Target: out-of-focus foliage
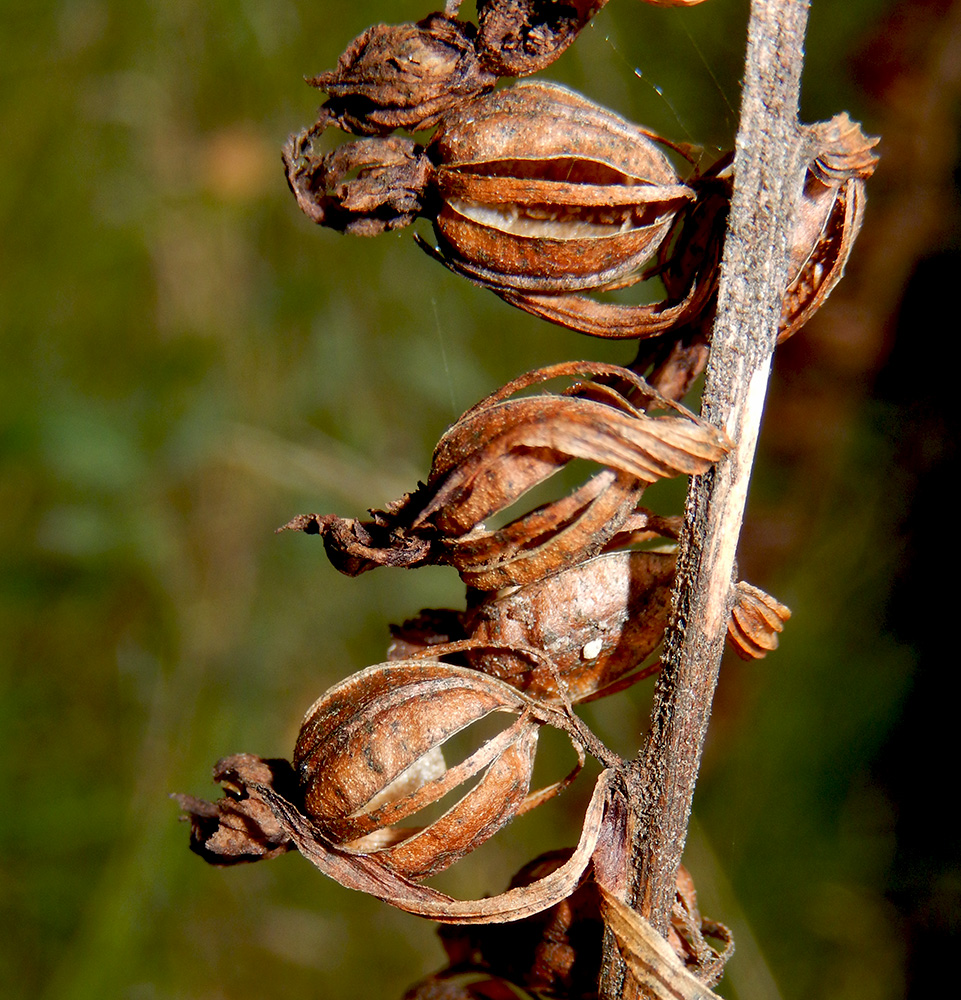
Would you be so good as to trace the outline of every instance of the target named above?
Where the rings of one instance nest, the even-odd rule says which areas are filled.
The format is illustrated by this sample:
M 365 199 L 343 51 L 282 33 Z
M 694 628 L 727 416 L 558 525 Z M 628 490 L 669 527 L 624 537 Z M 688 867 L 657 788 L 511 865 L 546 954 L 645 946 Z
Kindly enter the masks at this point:
M 454 571 L 433 568 L 344 579 L 328 566 L 315 540 L 272 530 L 303 509 L 357 516 L 412 487 L 428 470 L 431 446 L 462 410 L 513 375 L 542 364 L 582 357 L 627 362 L 631 348 L 584 339 L 519 313 L 434 264 L 402 233 L 363 242 L 316 229 L 301 216 L 285 186 L 278 152 L 287 135 L 310 121 L 319 98 L 300 78 L 330 68 L 347 42 L 374 21 L 420 18 L 420 5 L 244 0 L 126 5 L 113 0 L 8 1 L 0 12 L 0 598 L 0 712 L 5 802 L 0 828 L 0 983 L 23 995 L 81 1000 L 105 997 L 392 997 L 443 960 L 431 926 L 327 882 L 295 855 L 261 866 L 218 872 L 191 856 L 168 791 L 211 795 L 210 765 L 238 750 L 289 757 L 302 713 L 329 684 L 384 657 L 388 622 L 459 599 Z M 884 895 L 897 848 L 894 806 L 870 768 L 897 719 L 914 665 L 913 649 L 885 633 L 882 615 L 899 549 L 887 491 L 900 488 L 888 450 L 900 399 L 864 418 L 854 409 L 830 445 L 838 458 L 787 565 L 768 559 L 753 577 L 796 611 L 779 652 L 763 663 L 726 669 L 697 810 L 701 822 L 688 860 L 707 912 L 735 926 L 740 949 L 722 993 L 745 997 L 864 998 L 897 997 L 905 974 L 897 913 Z M 663 134 L 716 151 L 732 142 L 747 4 L 717 0 L 683 11 L 614 0 L 547 75 Z M 880 0 L 814 4 L 806 76 L 807 116 L 827 117 L 845 107 L 874 134 L 871 105 L 854 90 L 844 61 L 888 6 Z M 575 835 L 582 797 L 571 795 L 572 820 L 521 822 L 485 848 L 492 872 L 472 867 L 450 891 L 497 892 L 521 863 Z M 789 483 L 788 451 L 768 453 L 755 489 L 770 552 Z M 596 726 L 623 753 L 635 749 L 646 710 L 641 693 L 625 696 Z

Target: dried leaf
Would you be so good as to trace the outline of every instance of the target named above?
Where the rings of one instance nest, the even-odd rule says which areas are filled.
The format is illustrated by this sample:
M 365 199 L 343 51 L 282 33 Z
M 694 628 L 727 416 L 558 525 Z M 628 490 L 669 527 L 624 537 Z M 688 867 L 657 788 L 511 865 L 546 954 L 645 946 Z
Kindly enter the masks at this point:
M 690 971 L 664 938 L 659 935 L 645 919 L 601 885 L 601 906 L 605 921 L 615 937 L 622 955 L 631 973 L 640 987 L 656 1000 L 721 1000 Z

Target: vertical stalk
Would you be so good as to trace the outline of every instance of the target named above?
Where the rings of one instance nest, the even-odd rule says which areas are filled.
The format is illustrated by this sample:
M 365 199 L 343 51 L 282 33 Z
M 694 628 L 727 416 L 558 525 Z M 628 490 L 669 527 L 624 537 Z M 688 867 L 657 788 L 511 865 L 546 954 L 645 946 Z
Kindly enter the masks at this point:
M 635 907 L 660 933 L 666 933 L 675 891 L 674 882 L 686 838 L 693 794 L 705 738 L 731 604 L 735 557 L 776 338 L 787 271 L 787 244 L 803 182 L 803 135 L 797 117 L 808 0 L 752 0 L 740 120 L 736 144 L 734 189 L 720 277 L 718 305 L 701 414 L 725 430 L 735 445 L 730 455 L 708 473 L 691 481 L 680 546 L 673 618 L 665 636 L 663 668 L 656 690 L 650 733 L 633 766 L 635 809 L 627 877 Z M 612 937 L 607 935 L 600 988 L 603 1000 L 636 996 Z

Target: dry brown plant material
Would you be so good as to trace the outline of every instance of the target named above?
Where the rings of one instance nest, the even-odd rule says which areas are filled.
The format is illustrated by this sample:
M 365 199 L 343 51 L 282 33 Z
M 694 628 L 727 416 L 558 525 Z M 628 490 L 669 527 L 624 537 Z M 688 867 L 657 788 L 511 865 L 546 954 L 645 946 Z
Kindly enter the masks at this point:
M 322 536 L 329 559 L 341 572 L 353 575 L 384 565 L 411 567 L 430 563 L 455 565 L 469 586 L 487 591 L 534 582 L 598 553 L 634 514 L 644 488 L 659 479 L 701 472 L 710 467 L 729 447 L 722 433 L 656 392 L 627 368 L 581 361 L 553 366 L 523 375 L 466 412 L 438 443 L 427 484 L 362 521 L 315 514 L 301 515 L 284 527 Z M 502 528 L 489 530 L 483 524 L 575 458 L 586 459 L 605 467 L 570 495 L 517 518 Z M 510 398 L 522 391 L 557 377 L 600 377 L 611 383 L 579 382 L 562 391 Z M 652 416 L 647 410 L 665 410 L 662 416 Z
M 546 714 L 534 715 L 534 705 L 514 688 L 474 671 L 422 660 L 393 662 L 368 668 L 329 690 L 307 713 L 294 752 L 293 765 L 303 791 L 305 811 L 325 838 L 349 852 L 368 854 L 406 878 L 419 879 L 438 873 L 489 838 L 511 819 L 562 790 L 579 770 L 584 757 L 565 780 L 528 795 L 538 733 Z M 457 766 L 447 768 L 440 752 L 447 739 L 493 712 L 511 712 L 519 718 Z M 398 829 L 396 825 L 480 774 L 482 778 L 454 805 L 424 829 Z
M 465 613 L 447 609 L 426 610 L 401 626 L 393 626 L 390 658 L 457 657 L 472 667 L 499 678 L 541 701 L 581 703 L 609 696 L 659 672 L 660 660 L 638 669 L 659 648 L 669 619 L 677 556 L 671 551 L 620 551 L 603 554 L 571 566 L 543 580 L 503 592 L 476 595 Z M 774 649 L 791 610 L 763 591 L 743 581 L 737 584 L 727 637 L 734 651 L 744 659 L 761 659 Z
M 539 291 L 556 291 L 619 286 L 651 258 L 667 235 L 677 211 L 693 198 L 652 135 L 570 90 L 551 84 L 528 82 L 483 97 L 445 116 L 426 151 L 435 165 L 440 208 L 433 218 L 442 259 L 451 269 L 488 288 Z
M 498 75 L 529 75 L 561 54 L 606 0 L 478 0 L 478 28 L 456 19 L 460 0 L 449 0 L 445 11 L 414 24 L 374 26 L 352 42 L 334 70 L 309 81 L 329 94 L 317 122 L 289 142 L 283 154 L 289 183 L 303 211 L 318 224 L 355 235 L 373 235 L 428 218 L 440 245 L 428 251 L 450 268 L 528 312 L 589 335 L 645 340 L 631 369 L 591 362 L 559 364 L 522 375 L 469 410 L 440 438 L 426 483 L 363 521 L 308 513 L 284 527 L 321 535 L 331 563 L 350 576 L 381 566 L 452 565 L 467 586 L 466 611 L 428 610 L 395 630 L 388 662 L 370 667 L 333 686 L 308 711 L 290 763 L 240 754 L 220 761 L 213 774 L 226 793 L 217 803 L 177 795 L 191 823 L 191 847 L 215 865 L 256 861 L 296 849 L 330 878 L 417 915 L 481 928 L 445 935 L 451 966 L 408 991 L 410 1000 L 505 1000 L 527 989 L 571 999 L 595 997 L 605 926 L 613 937 L 606 969 L 623 957 L 635 988 L 661 1000 L 708 1000 L 734 945 L 727 927 L 701 918 L 691 877 L 675 861 L 660 885 L 664 937 L 627 905 L 636 823 L 647 806 L 670 801 L 647 772 L 612 755 L 573 713 L 572 704 L 612 694 L 659 669 L 655 656 L 670 615 L 679 521 L 639 507 L 645 487 L 665 477 L 705 474 L 733 448 L 727 436 L 678 404 L 706 363 L 733 180 L 730 156 L 683 183 L 663 149 L 670 144 L 568 89 L 526 82 L 492 93 Z M 863 215 L 865 181 L 875 167 L 874 141 L 844 114 L 809 129 L 803 203 L 793 233 L 780 339 L 793 334 L 823 302 L 841 276 Z M 580 771 L 588 751 L 603 764 L 575 849 L 547 854 L 521 871 L 504 894 L 460 902 L 421 883 L 478 848 L 511 820 L 562 791 Z M 727 634 L 741 657 L 761 658 L 776 647 L 790 610 L 743 581 L 731 595 L 727 572 L 716 590 L 732 609 Z M 532 793 L 530 786 L 538 735 L 547 724 L 568 734 L 577 759 L 568 775 Z M 576 459 L 597 467 L 575 490 L 518 515 L 512 506 Z M 664 300 L 653 305 L 623 306 L 591 297 L 656 275 L 664 284 Z M 499 714 L 504 725 L 454 764 L 444 759 L 452 738 Z M 330 124 L 362 137 L 322 154 L 314 149 Z M 425 146 L 390 131 L 437 129 Z M 567 380 L 558 392 L 542 387 L 553 378 Z M 688 7 L 699 0 L 650 0 Z
M 728 637 L 733 648 L 742 659 L 761 659 L 778 647 L 780 634 L 791 615 L 790 609 L 765 592 L 741 580 L 736 586 L 736 598 L 728 628 Z
M 249 802 L 248 810 L 266 808 L 274 817 L 280 832 L 265 841 L 260 824 L 250 829 L 247 839 L 234 829 L 231 811 L 185 795 L 179 798 L 190 822 L 192 847 L 214 864 L 258 861 L 273 854 L 281 837 L 285 849 L 296 849 L 323 873 L 348 888 L 363 891 L 408 912 L 447 923 L 462 924 L 513 922 L 547 909 L 568 896 L 580 884 L 593 857 L 599 853 L 612 858 L 624 849 L 622 794 L 614 791 L 620 782 L 614 770 L 608 769 L 600 773 L 584 819 L 580 841 L 566 862 L 529 884 L 480 900 L 460 901 L 407 877 L 385 861 L 382 850 L 361 851 L 333 843 L 304 811 L 302 792 L 273 787 L 271 771 L 260 758 L 245 754 L 230 758 L 234 765 L 227 796 Z M 518 704 L 519 693 L 501 683 L 470 670 L 479 688 L 502 687 L 505 703 Z M 233 831 L 227 838 L 210 821 L 215 814 L 222 815 Z M 566 727 L 576 739 L 579 730 L 564 722 L 564 715 L 551 711 L 549 720 Z M 223 848 L 217 855 L 206 847 L 212 839 Z M 425 669 L 425 662 L 411 665 L 414 671 Z M 544 800 L 535 793 L 533 806 Z
M 442 926 L 439 933 L 450 963 L 439 979 L 467 971 L 489 973 L 518 986 L 550 996 L 586 998 L 595 996 L 600 965 L 603 928 L 602 890 L 595 880 L 581 883 L 570 896 L 547 909 L 511 925 Z M 718 981 L 733 950 L 730 932 L 724 926 L 703 918 L 698 911 L 693 879 L 683 866 L 678 873 L 676 903 L 668 940 L 676 958 L 669 963 L 676 968 L 678 962 L 702 984 L 709 987 Z M 570 850 L 549 851 L 523 867 L 510 882 L 511 888 L 527 886 L 562 865 L 570 856 Z M 631 932 L 628 945 L 646 954 L 646 946 Z M 708 944 L 708 937 L 721 943 L 720 952 Z
M 844 268 L 862 224 L 866 197 L 865 182 L 874 172 L 878 159 L 873 150 L 880 140 L 865 135 L 859 124 L 851 120 L 847 113 L 841 113 L 827 122 L 814 125 L 808 129 L 815 152 L 806 173 L 805 185 L 791 245 L 790 278 L 783 305 L 779 342 L 785 340 L 801 328 L 822 305 L 843 274 Z
M 339 127 L 360 135 L 386 134 L 398 128 L 413 130 L 434 127 L 444 112 L 493 87 L 498 77 L 481 65 L 474 47 L 474 27 L 440 14 L 432 14 L 416 24 L 375 25 L 353 40 L 339 60 L 335 70 L 323 73 L 308 80 L 311 85 L 327 92 L 330 98 L 323 108 L 328 119 Z
M 606 0 L 556 0 L 546 3 L 541 0 L 478 0 L 478 49 L 486 66 L 503 76 L 525 76 L 543 69 L 563 53 Z M 459 8 L 460 0 L 455 4 L 449 3 L 447 8 Z

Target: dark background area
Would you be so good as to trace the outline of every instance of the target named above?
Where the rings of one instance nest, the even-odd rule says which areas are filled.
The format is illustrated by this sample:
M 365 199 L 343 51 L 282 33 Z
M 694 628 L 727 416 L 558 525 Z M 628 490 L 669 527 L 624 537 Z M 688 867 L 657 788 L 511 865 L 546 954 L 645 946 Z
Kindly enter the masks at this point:
M 447 272 L 415 248 L 409 231 L 361 241 L 316 229 L 298 212 L 281 173 L 279 150 L 287 134 L 309 122 L 320 99 L 301 79 L 331 67 L 350 39 L 376 20 L 415 20 L 429 11 L 414 4 L 222 0 L 124 5 L 115 0 L 9 1 L 0 8 L 0 674 L 4 808 L 0 822 L 0 993 L 61 1000 L 261 997 L 392 998 L 443 960 L 432 925 L 331 884 L 296 856 L 222 872 L 192 856 L 169 791 L 211 796 L 210 765 L 231 751 L 289 757 L 303 711 L 333 682 L 384 657 L 388 623 L 463 599 L 452 570 L 379 571 L 351 581 L 328 566 L 317 540 L 272 530 L 304 510 L 358 516 L 414 487 L 442 430 L 476 400 L 523 370 L 576 357 L 629 362 L 630 345 L 596 342 L 525 316 Z M 846 109 L 882 140 L 864 228 L 846 277 L 816 321 L 778 352 L 740 560 L 742 574 L 794 608 L 780 651 L 760 664 L 725 663 L 686 857 L 708 914 L 733 926 L 739 950 L 719 991 L 740 1000 L 870 1000 L 929 995 L 948 981 L 961 882 L 952 801 L 957 658 L 951 627 L 958 548 L 951 497 L 958 427 L 950 386 L 959 246 L 957 178 L 961 5 L 950 1 L 814 0 L 808 39 L 802 115 L 811 122 Z M 685 11 L 614 0 L 546 74 L 672 139 L 703 145 L 707 162 L 734 137 L 747 3 L 715 0 Z M 524 860 L 575 839 L 588 785 L 544 815 L 522 819 L 451 872 L 444 888 L 464 895 L 497 892 Z M 650 691 L 634 690 L 590 714 L 601 736 L 625 754 L 639 745 Z M 666 491 L 659 502 L 678 511 L 681 493 Z

